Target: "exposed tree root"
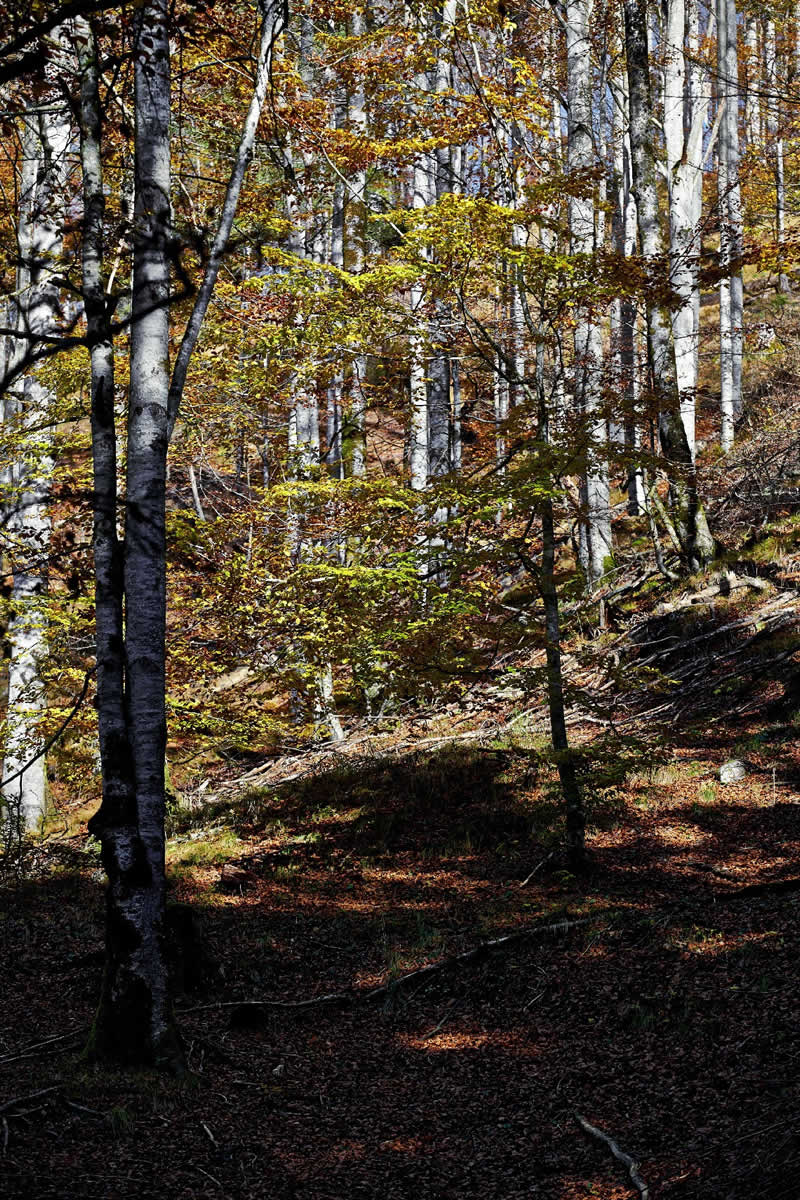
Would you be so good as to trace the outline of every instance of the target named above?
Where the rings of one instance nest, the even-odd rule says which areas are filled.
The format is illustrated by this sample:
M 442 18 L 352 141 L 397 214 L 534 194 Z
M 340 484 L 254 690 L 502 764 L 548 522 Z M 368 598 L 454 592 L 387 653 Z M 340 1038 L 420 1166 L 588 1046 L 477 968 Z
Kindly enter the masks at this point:
M 617 1143 L 607 1134 L 587 1121 L 580 1114 L 576 1113 L 574 1117 L 586 1134 L 607 1146 L 614 1158 L 626 1168 L 631 1181 L 640 1193 L 642 1200 L 649 1200 L 649 1189 L 640 1176 L 638 1171 L 639 1163 L 621 1149 Z

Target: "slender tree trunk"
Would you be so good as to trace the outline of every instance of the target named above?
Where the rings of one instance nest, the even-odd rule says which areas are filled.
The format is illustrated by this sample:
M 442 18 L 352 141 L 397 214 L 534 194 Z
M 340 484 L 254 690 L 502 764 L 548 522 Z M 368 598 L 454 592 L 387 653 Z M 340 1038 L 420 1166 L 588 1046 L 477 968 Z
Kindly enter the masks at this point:
M 347 424 L 349 430 L 350 464 L 353 477 L 364 477 L 367 472 L 367 451 L 366 428 L 367 396 L 366 390 L 367 356 L 359 353 L 353 359 L 349 382 L 349 406 Z M 364 169 L 355 171 L 351 181 L 347 203 L 347 231 L 352 271 L 358 274 L 364 270 L 364 248 L 367 196 L 367 175 Z M 363 138 L 367 133 L 367 119 L 366 98 L 363 86 L 359 83 L 348 97 L 348 120 L 352 131 Z M 350 20 L 352 37 L 364 36 L 366 27 L 363 9 L 354 9 Z
M 586 870 L 587 864 L 585 841 L 585 818 L 581 791 L 569 745 L 567 733 L 561 656 L 559 602 L 555 578 L 555 533 L 552 501 L 548 497 L 541 507 L 542 559 L 540 584 L 545 614 L 545 635 L 548 701 L 552 742 L 565 806 L 567 866 L 578 874 Z
M 91 418 L 93 470 L 93 545 L 95 588 L 95 641 L 99 743 L 103 788 L 102 819 L 93 818 L 92 829 L 104 823 L 134 826 L 135 814 L 132 761 L 125 706 L 123 599 L 123 549 L 117 533 L 117 441 L 114 406 L 114 358 L 112 334 L 103 280 L 105 199 L 102 168 L 102 113 L 100 101 L 98 51 L 93 31 L 86 18 L 78 18 L 73 29 L 81 88 L 79 118 L 84 211 L 82 281 L 91 364 Z
M 677 298 L 672 320 L 677 381 L 680 394 L 681 414 L 692 456 L 695 452 L 695 403 L 698 365 L 696 315 L 699 294 L 700 226 L 696 198 L 702 191 L 703 134 L 707 115 L 707 102 L 688 78 L 684 42 L 688 26 L 691 41 L 695 40 L 696 0 L 669 0 L 667 20 L 665 62 L 665 108 L 664 117 L 669 197 L 670 253 L 670 278 Z
M 415 490 L 425 490 L 430 470 L 430 454 L 426 340 L 425 332 L 426 326 L 422 312 L 425 297 L 423 284 L 421 280 L 412 284 L 410 291 L 411 320 L 413 329 L 410 350 L 410 393 L 409 460 L 411 487 Z M 433 165 L 428 155 L 420 155 L 414 163 L 412 185 L 412 204 L 414 209 L 422 210 L 432 203 L 435 195 L 435 179 L 433 175 Z M 426 86 L 426 79 L 423 74 L 418 81 L 420 87 Z
M 673 502 L 686 562 L 692 570 L 712 560 L 714 546 L 698 494 L 694 464 L 681 415 L 670 316 L 662 304 L 648 293 L 647 302 L 648 364 L 652 387 L 659 404 L 659 431 L 661 446 L 670 474 Z M 641 251 L 655 283 L 664 261 L 659 215 L 647 40 L 646 8 L 643 0 L 624 0 L 633 180 Z
M 614 379 L 621 404 L 622 437 L 626 453 L 628 512 L 633 516 L 643 511 L 644 499 L 641 467 L 637 457 L 640 443 L 639 412 L 639 377 L 636 348 L 637 305 L 634 298 L 624 296 L 614 301 L 612 308 L 612 343 Z M 627 77 L 623 74 L 611 82 L 614 110 L 612 129 L 614 172 L 614 220 L 613 231 L 615 250 L 623 258 L 634 258 L 637 248 L 637 220 L 632 188 L 629 112 Z
M 2 773 L 6 834 L 10 837 L 41 828 L 47 809 L 47 780 L 39 723 L 47 700 L 40 667 L 47 651 L 46 592 L 51 526 L 48 508 L 51 468 L 49 425 L 53 398 L 35 369 L 18 378 L 7 398 L 5 415 L 27 430 L 31 449 L 11 470 L 15 507 L 8 525 L 13 539 L 11 618 L 7 634 L 11 649 L 8 670 L 8 734 Z M 71 125 L 62 104 L 55 98 L 40 113 L 29 112 L 24 118 L 21 222 L 18 237 L 22 257 L 28 256 L 18 272 L 17 323 L 20 334 L 27 334 L 14 349 L 15 368 L 19 368 L 36 339 L 57 335 L 61 316 L 57 267 L 61 258 L 66 205 L 67 153 Z
M 605 573 L 611 552 L 611 534 L 607 448 L 607 424 L 602 409 L 600 378 L 603 352 L 601 329 L 590 308 L 584 306 L 578 314 L 574 337 L 576 402 L 584 418 L 587 447 L 587 464 L 581 492 L 587 513 L 581 524 L 581 557 L 588 589 L 593 590 Z M 570 175 L 578 177 L 581 192 L 570 199 L 570 222 L 571 250 L 574 255 L 589 256 L 595 252 L 595 211 L 593 199 L 584 194 L 588 176 L 594 166 L 592 119 L 591 37 L 590 32 L 591 0 L 567 0 L 566 11 L 568 129 L 567 167 Z
M 743 286 L 741 262 L 743 247 L 742 212 L 739 179 L 739 153 L 738 120 L 739 98 L 736 9 L 734 0 L 717 0 L 717 54 L 719 103 L 724 105 L 720 122 L 718 183 L 720 214 L 720 264 L 723 275 L 720 288 L 721 446 L 726 452 L 733 444 L 735 419 L 741 411 L 741 385 L 743 330 Z
M 791 290 L 789 280 L 784 268 L 784 247 L 786 238 L 785 217 L 786 204 L 784 166 L 784 148 L 780 120 L 780 88 L 774 19 L 769 15 L 765 20 L 764 28 L 765 60 L 767 92 L 767 132 L 773 161 L 775 184 L 775 232 L 779 256 L 779 267 L 778 290 L 785 293 Z
M 191 359 L 214 288 L 228 243 L 246 172 L 251 159 L 260 117 L 271 78 L 272 56 L 275 43 L 283 31 L 288 10 L 280 0 L 265 0 L 261 6 L 262 16 L 259 51 L 256 69 L 256 84 L 243 127 L 221 212 L 219 224 L 211 249 L 200 289 L 176 359 L 170 385 L 168 435 L 172 435 Z
M 761 79 L 758 38 L 758 17 L 754 14 L 746 14 L 745 20 L 746 75 L 745 116 L 745 130 L 748 149 L 758 146 L 761 128 L 760 77 Z

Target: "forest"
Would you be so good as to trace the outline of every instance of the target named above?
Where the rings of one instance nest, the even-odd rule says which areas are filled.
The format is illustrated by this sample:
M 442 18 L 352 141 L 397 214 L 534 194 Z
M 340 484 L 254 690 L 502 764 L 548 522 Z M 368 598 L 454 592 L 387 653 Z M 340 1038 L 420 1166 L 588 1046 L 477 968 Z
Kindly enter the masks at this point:
M 262 0 L 8 0 L 0 13 L 0 1139 L 0 1195 L 25 1199 L 452 1200 L 791 1200 L 800 1194 L 800 935 L 800 623 L 800 0 Z

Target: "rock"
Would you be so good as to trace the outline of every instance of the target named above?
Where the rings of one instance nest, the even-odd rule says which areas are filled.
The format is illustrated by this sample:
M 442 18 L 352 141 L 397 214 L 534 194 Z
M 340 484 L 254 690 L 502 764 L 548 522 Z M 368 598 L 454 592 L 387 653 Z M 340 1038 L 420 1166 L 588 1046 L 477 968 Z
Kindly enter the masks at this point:
M 728 761 L 721 765 L 719 773 L 721 784 L 728 784 L 737 782 L 745 778 L 748 773 L 747 765 L 743 761 L 734 759 Z
M 259 882 L 258 876 L 253 873 L 232 864 L 225 864 L 221 869 L 219 885 L 222 891 L 240 893 L 253 887 Z

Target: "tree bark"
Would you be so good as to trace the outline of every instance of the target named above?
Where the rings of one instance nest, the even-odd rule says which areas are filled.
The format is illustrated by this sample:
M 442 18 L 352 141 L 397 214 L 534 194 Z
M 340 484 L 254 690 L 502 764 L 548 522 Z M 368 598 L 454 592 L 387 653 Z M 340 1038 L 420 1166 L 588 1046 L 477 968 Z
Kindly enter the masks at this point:
M 742 406 L 741 383 L 743 336 L 743 284 L 741 262 L 743 249 L 742 212 L 739 178 L 739 148 L 738 125 L 739 98 L 736 0 L 717 0 L 717 39 L 718 101 L 724 106 L 720 120 L 718 186 L 720 238 L 720 362 L 721 384 L 721 445 L 725 452 L 733 446 L 734 424 Z
M 785 293 L 790 291 L 789 279 L 784 269 L 784 248 L 786 237 L 785 216 L 786 206 L 784 160 L 784 147 L 780 121 L 780 82 L 776 46 L 775 23 L 773 17 L 769 16 L 765 19 L 764 30 L 765 61 L 767 92 L 767 130 L 770 152 L 772 156 L 775 182 L 775 233 L 779 256 L 778 279 L 778 290 Z
M 586 469 L 582 485 L 582 496 L 586 511 L 580 529 L 581 562 L 589 591 L 593 590 L 605 573 L 612 552 L 607 451 L 607 424 L 602 408 L 600 377 L 603 353 L 601 329 L 589 305 L 583 303 L 578 312 L 574 338 L 576 403 L 585 421 Z M 566 20 L 568 141 L 567 170 L 575 178 L 577 194 L 571 196 L 569 218 L 572 255 L 590 257 L 595 251 L 595 209 L 593 198 L 585 194 L 595 159 L 592 133 L 591 0 L 569 0 L 565 6 Z
M 554 571 L 555 563 L 555 534 L 552 502 L 549 497 L 542 503 L 541 514 L 542 540 L 542 562 L 540 584 L 545 613 L 545 635 L 548 701 L 552 743 L 565 806 L 567 864 L 570 870 L 580 873 L 587 869 L 587 859 L 585 841 L 585 817 L 581 790 L 569 745 L 566 724 L 561 656 L 559 603 Z
M 651 385 L 659 406 L 659 437 L 670 476 L 675 515 L 687 566 L 693 571 L 713 558 L 714 545 L 697 491 L 696 471 L 681 415 L 670 317 L 662 302 L 649 293 L 647 297 L 647 328 L 648 362 Z M 652 286 L 656 283 L 658 272 L 663 271 L 664 261 L 659 215 L 647 40 L 646 6 L 643 0 L 624 0 L 633 180 L 641 251 L 649 270 Z
M 135 195 L 133 245 L 133 277 L 124 572 L 126 708 L 131 785 L 117 803 L 107 795 L 91 826 L 101 839 L 109 886 L 107 896 L 107 959 L 102 994 L 89 1049 L 93 1055 L 122 1062 L 155 1064 L 181 1070 L 182 1055 L 171 1013 L 165 952 L 165 641 L 166 585 L 165 504 L 169 377 L 170 73 L 167 0 L 149 0 L 135 11 L 133 31 L 135 130 Z
M 49 429 L 53 398 L 34 369 L 16 380 L 6 399 L 4 417 L 28 432 L 29 446 L 10 471 L 14 507 L 7 524 L 13 540 L 11 613 L 8 631 L 11 653 L 8 668 L 8 737 L 2 767 L 5 835 L 10 839 L 41 828 L 47 810 L 47 779 L 39 723 L 47 700 L 40 667 L 47 650 L 46 592 L 51 525 L 48 504 L 52 466 Z M 66 203 L 67 153 L 71 126 L 62 102 L 55 96 L 40 112 L 29 111 L 23 119 L 23 160 L 19 238 L 21 262 L 17 275 L 17 325 L 21 338 L 11 353 L 17 371 L 37 338 L 57 336 L 61 318 L 58 273 L 62 253 Z
M 700 216 L 696 201 L 702 195 L 703 141 L 708 102 L 687 77 L 694 64 L 687 66 L 684 43 L 688 30 L 690 42 L 696 42 L 696 0 L 668 0 L 665 64 L 665 109 L 664 116 L 669 198 L 670 254 L 670 279 L 676 295 L 676 304 L 672 319 L 677 381 L 682 418 L 692 457 L 695 452 L 695 406 L 698 358 L 697 302 L 699 298 Z M 696 57 L 697 47 L 692 45 L 689 53 Z

